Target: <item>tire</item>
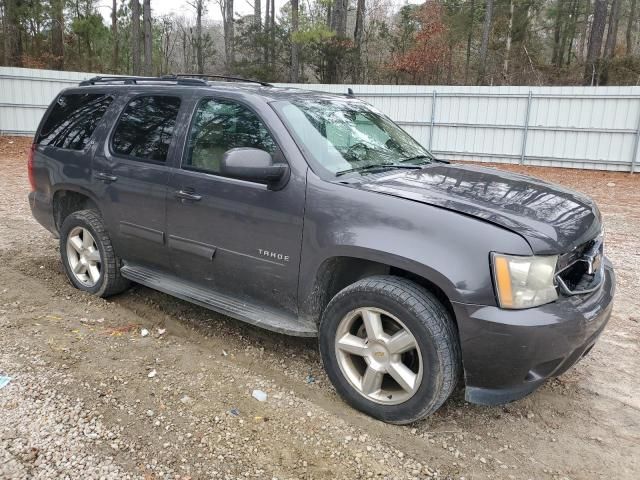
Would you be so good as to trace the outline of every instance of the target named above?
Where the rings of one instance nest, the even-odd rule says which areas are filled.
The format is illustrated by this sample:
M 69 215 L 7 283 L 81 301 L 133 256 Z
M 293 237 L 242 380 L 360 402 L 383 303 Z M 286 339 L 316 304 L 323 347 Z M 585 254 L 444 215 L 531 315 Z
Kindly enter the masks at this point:
M 81 210 L 73 213 L 66 217 L 60 230 L 60 250 L 62 262 L 67 276 L 72 285 L 78 289 L 100 297 L 106 297 L 120 293 L 129 288 L 130 282 L 120 275 L 120 259 L 115 256 L 110 238 L 105 228 L 100 214 L 94 210 Z M 91 247 L 85 247 L 84 242 L 82 248 L 86 255 L 93 254 L 92 261 L 99 272 L 97 278 L 90 275 L 89 269 L 85 268 L 85 273 L 73 273 L 73 264 L 77 264 L 80 256 L 77 250 L 68 243 L 70 236 L 82 239 L 86 236 L 85 231 L 89 232 L 92 238 L 86 238 L 93 241 Z M 94 255 L 99 252 L 99 258 Z M 100 261 L 95 261 L 96 257 Z
M 391 276 L 375 276 L 358 281 L 339 292 L 329 303 L 323 314 L 319 330 L 319 347 L 325 370 L 340 396 L 354 408 L 384 422 L 396 424 L 408 424 L 434 413 L 450 396 L 457 384 L 461 368 L 460 344 L 454 320 L 448 311 L 433 294 L 416 284 L 403 278 Z M 364 318 L 370 318 L 369 325 L 382 325 L 382 334 L 372 337 Z M 403 348 L 397 348 L 398 342 L 388 342 L 392 337 L 399 340 L 402 328 Z M 399 354 L 410 345 L 416 347 Z M 390 373 L 381 374 L 379 368 Z M 369 383 L 364 377 L 375 379 Z M 382 323 L 376 323 L 379 317 Z

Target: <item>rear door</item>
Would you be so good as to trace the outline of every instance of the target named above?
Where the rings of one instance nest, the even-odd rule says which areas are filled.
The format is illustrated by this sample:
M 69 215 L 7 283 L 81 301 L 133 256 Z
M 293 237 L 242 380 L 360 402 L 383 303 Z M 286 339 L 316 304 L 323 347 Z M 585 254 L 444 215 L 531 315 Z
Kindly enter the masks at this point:
M 125 260 L 164 270 L 170 269 L 165 243 L 166 200 L 170 160 L 177 150 L 176 133 L 182 100 L 180 96 L 156 93 L 131 95 L 123 99 L 124 106 L 114 127 L 94 158 L 93 169 L 94 189 L 99 192 L 104 209 L 103 213 L 116 253 Z
M 221 176 L 220 161 L 227 150 L 238 147 L 251 147 L 267 151 L 279 162 L 286 161 L 287 148 L 291 148 L 291 139 L 277 137 L 266 125 L 279 120 L 267 104 L 259 115 L 257 108 L 238 100 L 219 98 L 203 98 L 197 103 L 187 138 L 181 166 L 171 174 L 167 207 L 168 244 L 176 274 L 202 287 L 254 303 L 295 313 L 297 309 L 297 286 L 301 244 L 307 170 L 292 168 L 290 180 L 282 190 L 272 191 L 262 184 Z

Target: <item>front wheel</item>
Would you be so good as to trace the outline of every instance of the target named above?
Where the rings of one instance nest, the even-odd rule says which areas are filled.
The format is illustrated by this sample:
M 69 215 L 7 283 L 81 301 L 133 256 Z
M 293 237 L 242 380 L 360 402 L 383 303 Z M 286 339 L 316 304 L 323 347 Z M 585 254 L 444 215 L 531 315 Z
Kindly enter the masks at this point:
M 391 276 L 377 276 L 361 280 L 345 288 L 334 297 L 326 308 L 321 322 L 319 343 L 322 360 L 328 375 L 339 394 L 353 407 L 385 422 L 400 424 L 410 423 L 433 413 L 445 402 L 457 384 L 461 364 L 459 342 L 454 322 L 447 310 L 433 294 L 409 280 Z
M 73 213 L 66 217 L 60 230 L 60 251 L 65 271 L 70 281 L 76 288 L 101 297 L 105 297 L 122 292 L 129 286 L 129 282 L 120 275 L 120 260 L 115 256 L 109 235 L 105 229 L 101 216 L 95 210 L 81 210 Z

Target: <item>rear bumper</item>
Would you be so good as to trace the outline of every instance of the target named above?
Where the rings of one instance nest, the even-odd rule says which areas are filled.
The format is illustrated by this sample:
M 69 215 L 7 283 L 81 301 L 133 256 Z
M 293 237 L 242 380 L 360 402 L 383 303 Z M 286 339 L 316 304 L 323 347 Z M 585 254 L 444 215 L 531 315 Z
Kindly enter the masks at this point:
M 58 234 L 55 222 L 52 203 L 40 193 L 36 191 L 31 191 L 28 196 L 29 203 L 33 217 L 44 227 L 52 233 L 56 238 Z
M 502 404 L 522 398 L 532 392 L 548 379 L 564 373 L 588 353 L 603 330 L 611 314 L 615 289 L 615 276 L 611 263 L 605 259 L 605 278 L 600 288 L 587 296 L 563 297 L 555 302 L 539 307 L 523 310 L 504 310 L 494 306 L 485 306 L 454 303 L 460 334 L 466 385 L 465 398 L 472 403 L 487 405 Z

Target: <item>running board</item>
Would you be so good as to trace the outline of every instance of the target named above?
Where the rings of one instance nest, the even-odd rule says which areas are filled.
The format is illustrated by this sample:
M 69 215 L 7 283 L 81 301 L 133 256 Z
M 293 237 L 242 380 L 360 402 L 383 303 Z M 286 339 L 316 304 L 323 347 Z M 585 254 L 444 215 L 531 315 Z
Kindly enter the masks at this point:
M 120 269 L 122 276 L 132 281 L 196 304 L 253 325 L 276 332 L 288 335 L 306 337 L 317 337 L 317 329 L 313 326 L 302 323 L 297 317 L 279 312 L 272 309 L 247 303 L 230 296 L 208 290 L 164 273 L 131 264 L 126 264 Z

